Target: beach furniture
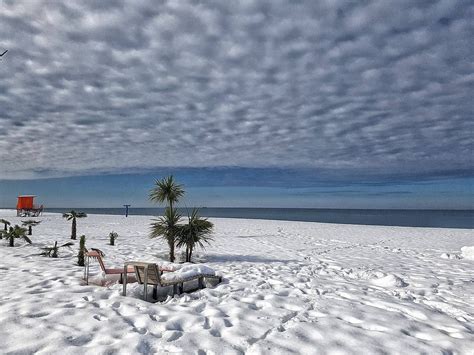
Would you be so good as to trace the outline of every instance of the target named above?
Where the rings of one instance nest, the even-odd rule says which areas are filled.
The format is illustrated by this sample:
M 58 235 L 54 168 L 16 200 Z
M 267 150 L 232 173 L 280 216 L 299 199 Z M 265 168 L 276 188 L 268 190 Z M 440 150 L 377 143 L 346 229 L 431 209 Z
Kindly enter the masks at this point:
M 197 269 L 193 270 L 189 269 L 182 272 L 184 268 L 179 269 L 174 272 L 169 272 L 163 276 L 163 271 L 156 263 L 136 262 L 127 262 L 124 266 L 124 272 L 123 295 L 126 295 L 127 278 L 126 277 L 129 267 L 133 266 L 136 278 L 139 284 L 144 284 L 144 297 L 146 302 L 149 295 L 147 294 L 148 285 L 153 285 L 153 298 L 157 300 L 157 290 L 158 286 L 163 287 L 173 286 L 173 295 L 182 293 L 184 289 L 184 283 L 189 281 L 198 280 L 198 289 L 204 288 L 204 278 L 208 278 L 217 279 L 220 283 L 221 277 L 212 272 L 208 272 Z
M 98 261 L 101 269 L 105 275 L 116 275 L 120 274 L 120 283 L 123 283 L 124 277 L 124 268 L 106 268 L 103 261 L 101 252 L 96 250 L 93 250 L 86 252 L 85 257 L 86 255 L 86 260 L 84 272 L 84 279 L 86 280 L 86 284 L 88 284 L 90 261 L 91 259 Z M 133 273 L 134 271 L 133 267 L 131 267 L 126 271 Z

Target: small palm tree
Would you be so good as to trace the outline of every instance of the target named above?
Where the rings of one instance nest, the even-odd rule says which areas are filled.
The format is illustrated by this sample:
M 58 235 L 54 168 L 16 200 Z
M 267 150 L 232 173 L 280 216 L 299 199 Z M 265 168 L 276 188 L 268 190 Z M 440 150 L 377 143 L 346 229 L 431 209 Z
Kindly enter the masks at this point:
M 3 223 L 4 225 L 4 231 L 8 231 L 8 227 L 11 223 L 7 220 L 3 219 L 0 219 L 0 223 Z
M 177 244 L 178 247 L 186 246 L 186 262 L 191 262 L 192 254 L 194 249 L 196 245 L 204 249 L 204 243 L 208 244 L 213 240 L 210 235 L 213 229 L 213 223 L 207 220 L 207 218 L 203 218 L 198 215 L 199 209 L 194 208 L 191 214 L 192 215 L 188 215 L 188 223 L 182 226 L 181 226 Z
M 164 215 L 154 220 L 157 221 L 151 224 L 151 231 L 150 238 L 160 237 L 166 240 L 168 244 L 169 248 L 169 258 L 172 263 L 175 259 L 175 247 L 176 239 L 180 232 L 180 225 L 178 224 L 181 217 L 178 212 L 174 209 L 166 208 Z
M 17 238 L 23 238 L 27 243 L 32 244 L 32 241 L 27 237 L 26 232 L 27 234 L 27 229 L 16 225 L 14 227 L 10 227 L 9 231 L 5 235 L 6 239 L 9 241 L 9 245 L 10 247 L 14 247 L 14 240 Z
M 115 245 L 115 241 L 118 237 L 118 233 L 112 231 L 109 235 L 109 243 L 112 247 L 113 246 Z
M 71 242 L 68 242 L 60 246 L 57 245 L 57 241 L 55 241 L 55 243 L 53 247 L 44 247 L 40 248 L 44 251 L 39 255 L 46 256 L 53 258 L 57 258 L 58 256 L 58 252 L 60 248 L 73 246 L 75 244 Z
M 182 185 L 176 183 L 172 175 L 171 175 L 160 180 L 155 180 L 155 186 L 150 192 L 149 197 L 152 202 L 161 203 L 167 201 L 171 210 L 173 209 L 173 204 L 178 202 L 179 198 L 184 195 L 184 190 Z
M 31 220 L 26 220 L 28 221 L 23 221 L 22 224 L 23 226 L 28 227 L 28 235 L 32 235 L 32 227 L 37 225 L 41 223 L 41 221 Z
M 77 212 L 73 210 L 70 210 L 72 211 L 63 214 L 63 218 L 65 218 L 68 220 L 72 220 L 72 226 L 71 235 L 71 239 L 76 240 L 77 236 L 76 235 L 76 219 L 79 218 L 83 218 L 87 217 L 87 214 L 83 212 Z

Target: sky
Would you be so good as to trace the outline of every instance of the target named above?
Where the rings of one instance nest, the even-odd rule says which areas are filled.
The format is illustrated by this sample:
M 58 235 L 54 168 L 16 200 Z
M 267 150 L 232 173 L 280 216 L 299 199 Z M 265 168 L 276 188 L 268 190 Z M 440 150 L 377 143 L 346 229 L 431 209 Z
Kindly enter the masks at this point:
M 13 207 L 16 194 L 35 193 L 50 207 L 112 207 L 127 202 L 144 207 L 151 205 L 146 196 L 155 179 L 171 173 L 187 186 L 187 204 L 207 206 L 374 208 L 474 208 L 473 121 L 474 65 L 474 2 L 453 0 L 347 1 L 334 0 L 150 1 L 92 1 L 70 2 L 25 0 L 19 1 L 0 0 L 0 53 L 9 50 L 0 60 L 0 207 Z

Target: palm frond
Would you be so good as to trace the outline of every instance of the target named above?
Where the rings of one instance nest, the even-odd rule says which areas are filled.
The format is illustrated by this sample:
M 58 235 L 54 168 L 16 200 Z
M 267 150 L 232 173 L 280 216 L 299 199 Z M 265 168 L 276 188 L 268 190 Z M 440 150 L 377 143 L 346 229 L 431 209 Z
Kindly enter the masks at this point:
M 56 241 L 54 246 L 48 246 L 39 248 L 43 251 L 38 255 L 52 257 L 56 258 L 58 256 L 58 252 L 60 248 L 66 247 L 70 248 L 69 247 L 75 244 L 71 242 L 68 242 L 60 246 L 57 245 L 57 241 Z
M 32 244 L 32 242 L 30 238 L 25 235 L 26 236 L 22 236 L 22 237 L 27 243 Z
M 52 252 L 53 252 L 53 248 L 41 248 L 41 249 L 45 250 L 37 255 L 44 256 L 51 256 Z
M 80 211 L 78 212 L 74 210 L 71 210 L 71 211 L 64 213 L 63 214 L 63 218 L 65 218 L 68 220 L 70 220 L 74 218 L 82 218 L 87 217 L 87 214 L 83 212 Z
M 173 203 L 178 202 L 179 198 L 184 195 L 184 191 L 183 186 L 175 182 L 174 177 L 171 175 L 160 180 L 155 180 L 155 187 L 150 191 L 149 198 L 152 202 L 162 203 L 166 201 Z
M 198 213 L 199 211 L 198 209 L 194 208 L 192 212 L 188 217 L 188 223 L 182 226 L 178 237 L 177 246 L 180 247 L 186 246 L 187 250 L 192 250 L 196 245 L 202 248 L 205 248 L 205 243 L 209 244 L 213 239 L 210 235 L 213 229 L 213 224 L 205 218 L 200 217 Z
M 25 226 L 35 226 L 41 223 L 41 221 L 31 220 L 25 220 L 27 221 L 22 221 L 22 225 Z
M 154 220 L 155 222 L 151 224 L 151 228 L 150 237 L 153 238 L 157 237 L 161 237 L 167 240 L 174 239 L 179 234 L 181 226 L 180 227 L 179 223 L 181 216 L 175 209 L 166 208 L 164 215 Z

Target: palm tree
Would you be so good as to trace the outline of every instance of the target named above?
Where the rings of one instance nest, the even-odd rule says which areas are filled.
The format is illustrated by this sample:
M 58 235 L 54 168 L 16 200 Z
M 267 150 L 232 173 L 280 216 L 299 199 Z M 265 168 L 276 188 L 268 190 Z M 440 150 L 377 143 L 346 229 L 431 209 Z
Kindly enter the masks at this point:
M 56 241 L 53 247 L 44 247 L 40 248 L 44 251 L 39 255 L 47 256 L 53 258 L 57 258 L 58 256 L 58 254 L 59 248 L 68 247 L 75 245 L 71 242 L 68 242 L 60 246 L 57 245 L 57 241 Z
M 17 238 L 23 238 L 27 243 L 32 244 L 31 240 L 27 237 L 26 232 L 27 234 L 27 229 L 16 225 L 14 227 L 10 227 L 9 231 L 5 235 L 7 240 L 9 241 L 9 245 L 10 247 L 14 247 L 14 240 Z
M 150 192 L 149 197 L 152 202 L 161 203 L 167 201 L 171 210 L 173 209 L 173 204 L 178 202 L 179 198 L 184 195 L 184 190 L 182 185 L 176 183 L 172 175 L 166 177 L 161 180 L 155 180 L 155 186 Z
M 156 222 L 151 224 L 151 232 L 150 237 L 153 238 L 157 237 L 161 237 L 167 241 L 169 248 L 169 258 L 171 262 L 174 262 L 175 258 L 174 252 L 176 239 L 180 232 L 180 226 L 178 223 L 181 217 L 178 212 L 174 209 L 166 208 L 164 215 L 155 220 Z
M 118 237 L 118 233 L 117 233 L 113 231 L 109 234 L 109 243 L 112 247 L 113 246 L 115 245 L 115 241 Z
M 32 235 L 32 227 L 37 225 L 41 223 L 41 221 L 31 220 L 26 220 L 28 221 L 23 221 L 22 224 L 23 226 L 28 227 L 28 235 Z
M 181 225 L 177 246 L 179 247 L 186 246 L 186 262 L 191 262 L 192 255 L 194 247 L 197 245 L 204 249 L 204 242 L 209 244 L 212 239 L 210 235 L 213 229 L 213 223 L 207 220 L 207 218 L 203 218 L 198 215 L 199 209 L 194 208 L 191 214 L 192 215 L 188 215 L 188 223 L 182 226 Z
M 176 183 L 172 175 L 171 175 L 160 180 L 155 180 L 155 187 L 150 191 L 149 198 L 152 202 L 161 203 L 167 201 L 169 206 L 165 211 L 164 218 L 158 219 L 158 222 L 152 224 L 152 236 L 163 235 L 168 242 L 170 249 L 170 262 L 175 260 L 174 252 L 175 248 L 175 239 L 177 231 L 177 224 L 180 217 L 173 207 L 173 204 L 178 202 L 179 198 L 185 194 L 182 185 Z M 168 229 L 164 234 L 159 234 L 164 231 L 160 229 L 166 224 Z M 160 223 L 164 224 L 160 227 Z M 174 221 L 177 216 L 176 222 Z
M 65 213 L 63 214 L 63 218 L 65 218 L 68 220 L 72 220 L 72 226 L 71 235 L 71 239 L 76 240 L 77 236 L 76 235 L 76 219 L 79 218 L 83 218 L 87 217 L 87 214 L 83 212 L 77 212 L 73 210 L 69 211 L 71 212 Z
M 3 219 L 0 219 L 0 223 L 3 223 L 4 225 L 4 231 L 8 231 L 8 227 L 11 223 L 7 220 Z

